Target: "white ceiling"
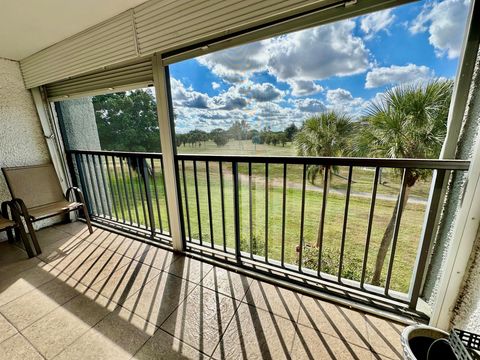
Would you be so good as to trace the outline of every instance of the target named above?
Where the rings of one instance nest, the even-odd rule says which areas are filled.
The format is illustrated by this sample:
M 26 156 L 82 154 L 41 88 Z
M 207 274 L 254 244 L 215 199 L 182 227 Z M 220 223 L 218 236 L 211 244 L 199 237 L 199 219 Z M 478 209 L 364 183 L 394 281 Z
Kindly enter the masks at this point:
M 0 57 L 16 60 L 22 59 L 36 52 L 120 13 L 146 1 L 147 0 L 0 0 Z

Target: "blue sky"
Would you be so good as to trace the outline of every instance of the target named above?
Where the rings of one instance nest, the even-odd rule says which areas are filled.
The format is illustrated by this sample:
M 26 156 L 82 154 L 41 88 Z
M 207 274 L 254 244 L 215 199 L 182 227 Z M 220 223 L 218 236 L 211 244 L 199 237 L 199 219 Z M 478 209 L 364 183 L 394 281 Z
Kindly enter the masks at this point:
M 458 61 L 469 4 L 469 0 L 445 0 L 441 1 L 422 1 L 375 13 L 232 48 L 175 64 L 170 66 L 172 89 L 177 132 L 185 132 L 195 128 L 210 130 L 217 127 L 228 128 L 234 120 L 246 120 L 252 128 L 258 129 L 268 126 L 276 131 L 282 129 L 292 122 L 299 124 L 307 117 L 322 111 L 335 110 L 359 118 L 364 112 L 369 103 L 390 87 L 405 83 L 424 82 L 436 78 L 454 78 L 457 70 Z

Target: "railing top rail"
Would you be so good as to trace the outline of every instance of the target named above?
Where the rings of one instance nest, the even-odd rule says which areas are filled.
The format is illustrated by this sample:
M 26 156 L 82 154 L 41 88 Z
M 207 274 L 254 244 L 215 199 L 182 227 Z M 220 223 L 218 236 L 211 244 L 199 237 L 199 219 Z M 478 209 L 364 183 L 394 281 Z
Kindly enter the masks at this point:
M 178 160 L 204 161 L 256 163 L 312 165 L 337 166 L 354 166 L 371 167 L 394 168 L 428 169 L 447 170 L 468 170 L 470 165 L 470 160 L 442 159 L 417 159 L 405 158 L 399 159 L 377 158 L 347 157 L 329 157 L 287 156 L 266 156 L 244 155 L 221 155 L 199 154 L 177 154 Z M 162 158 L 162 153 L 148 152 L 105 151 L 95 150 L 69 150 L 68 153 L 100 155 L 123 156 L 158 158 Z
M 124 157 L 140 157 L 157 158 L 161 158 L 163 155 L 159 152 L 134 152 L 120 151 L 98 150 L 67 150 L 66 153 L 75 154 L 79 154 L 102 155 L 106 155 Z
M 470 160 L 451 160 L 429 159 L 398 159 L 376 158 L 346 157 L 324 157 L 292 156 L 265 156 L 237 155 L 179 154 L 176 157 L 181 160 L 210 161 L 255 163 L 286 164 L 338 166 L 356 166 L 373 167 L 396 168 L 411 168 L 432 169 L 455 170 L 469 170 Z

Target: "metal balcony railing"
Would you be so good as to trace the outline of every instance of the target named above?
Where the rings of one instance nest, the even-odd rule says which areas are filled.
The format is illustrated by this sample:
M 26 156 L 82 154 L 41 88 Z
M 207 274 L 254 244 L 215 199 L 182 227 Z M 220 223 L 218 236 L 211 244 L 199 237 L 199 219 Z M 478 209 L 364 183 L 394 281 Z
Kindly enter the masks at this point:
M 469 166 L 469 161 L 446 160 L 289 157 L 189 155 L 176 155 L 180 192 L 179 197 L 187 252 L 210 256 L 271 277 L 285 279 L 292 282 L 370 304 L 414 311 L 421 289 L 434 229 L 435 215 L 440 205 L 439 187 L 435 184 L 427 202 L 434 172 L 437 179 L 465 172 Z M 140 234 L 154 241 L 169 243 L 169 218 L 163 169 L 162 154 L 97 151 L 69 151 L 68 155 L 72 176 L 85 192 L 92 218 Z M 390 224 L 391 230 L 384 263 L 378 281 L 371 281 L 382 236 Z M 411 185 L 412 178 L 418 179 L 421 189 L 417 191 Z M 389 183 L 385 185 L 381 176 L 388 177 Z M 310 181 L 313 174 L 317 174 L 315 184 Z

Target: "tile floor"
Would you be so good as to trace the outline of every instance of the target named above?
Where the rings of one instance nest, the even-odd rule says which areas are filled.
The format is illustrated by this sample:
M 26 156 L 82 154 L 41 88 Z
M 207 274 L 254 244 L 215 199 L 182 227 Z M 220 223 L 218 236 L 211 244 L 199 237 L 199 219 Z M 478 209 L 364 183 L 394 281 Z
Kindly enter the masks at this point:
M 22 250 L 7 243 L 0 243 L 0 359 L 185 359 L 195 358 L 232 359 L 401 359 L 399 335 L 404 326 L 299 294 L 154 247 L 99 229 L 89 236 L 83 223 L 78 222 L 45 229 L 38 233 L 43 252 L 38 258 L 28 259 Z

